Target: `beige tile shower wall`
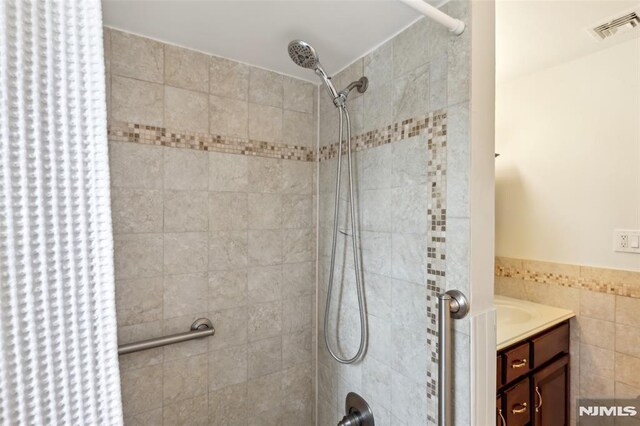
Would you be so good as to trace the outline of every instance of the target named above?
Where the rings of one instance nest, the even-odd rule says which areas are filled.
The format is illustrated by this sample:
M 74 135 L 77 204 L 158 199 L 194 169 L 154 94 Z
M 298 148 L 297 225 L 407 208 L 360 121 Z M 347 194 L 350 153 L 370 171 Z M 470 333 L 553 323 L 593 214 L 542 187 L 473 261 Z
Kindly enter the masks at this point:
M 573 310 L 578 317 L 571 322 L 571 389 L 573 407 L 577 397 L 637 397 L 640 393 L 640 299 L 637 295 L 640 288 L 640 273 L 635 272 L 507 258 L 496 258 L 496 278 L 495 289 L 497 294 L 560 307 Z M 622 294 L 635 294 L 631 298 Z
M 315 268 L 314 163 L 122 142 L 110 142 L 117 309 L 120 343 L 186 331 L 195 317 L 208 316 L 217 330 L 214 337 L 155 349 L 120 357 L 125 424 L 155 425 L 214 425 L 313 424 L 314 409 L 315 317 Z M 315 147 L 315 86 L 289 77 L 117 31 L 105 29 L 110 121 L 152 125 L 174 130 L 244 138 Z
M 351 365 L 342 365 L 333 360 L 324 347 L 323 326 L 331 247 L 336 159 L 321 159 L 319 167 L 319 202 L 318 399 L 318 426 L 333 426 L 344 414 L 344 398 L 349 391 L 359 392 L 371 403 L 378 425 L 414 425 L 437 424 L 436 294 L 446 288 L 449 274 L 453 276 L 457 287 L 468 285 L 468 237 L 469 81 L 469 34 L 453 39 L 445 29 L 430 20 L 423 19 L 333 77 L 338 90 L 365 74 L 369 79 L 369 90 L 363 95 L 351 92 L 349 106 L 355 135 L 385 129 L 392 124 L 438 110 L 446 114 L 446 142 L 441 148 L 435 147 L 427 133 L 355 152 L 354 159 L 369 332 L 368 350 L 363 360 Z M 328 333 L 331 344 L 344 356 L 353 356 L 358 346 L 360 333 L 350 237 L 339 234 L 336 273 Z M 456 334 L 456 424 L 468 424 L 469 383 L 468 329 L 463 326 Z M 321 149 L 337 142 L 338 113 L 321 87 L 319 142 Z M 466 21 L 467 1 L 450 3 L 442 9 Z M 339 225 L 346 234 L 350 233 L 345 202 Z M 444 258 L 449 236 L 454 239 L 455 249 Z M 341 198 L 344 203 L 348 195 L 343 184 Z

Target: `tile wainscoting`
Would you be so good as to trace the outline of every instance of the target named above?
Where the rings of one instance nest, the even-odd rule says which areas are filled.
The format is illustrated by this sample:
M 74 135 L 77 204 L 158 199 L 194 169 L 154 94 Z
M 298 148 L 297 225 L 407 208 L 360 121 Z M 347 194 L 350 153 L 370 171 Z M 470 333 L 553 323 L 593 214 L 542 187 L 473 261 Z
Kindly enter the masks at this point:
M 577 316 L 572 322 L 572 364 L 571 369 L 572 393 L 574 397 L 604 396 L 635 397 L 640 394 L 640 272 L 619 270 L 509 258 L 497 257 L 495 265 L 495 290 L 497 294 L 573 310 Z

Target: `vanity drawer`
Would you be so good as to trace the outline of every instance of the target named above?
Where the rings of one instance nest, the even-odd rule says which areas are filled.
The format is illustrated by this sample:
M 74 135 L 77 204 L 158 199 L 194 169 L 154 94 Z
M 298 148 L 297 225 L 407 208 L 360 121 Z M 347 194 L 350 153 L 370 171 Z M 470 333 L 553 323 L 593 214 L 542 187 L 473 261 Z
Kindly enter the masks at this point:
M 503 384 L 503 368 L 502 355 L 499 354 L 497 357 L 497 366 L 496 370 L 497 374 L 496 379 L 497 388 L 500 388 Z
M 508 426 L 523 426 L 529 424 L 531 417 L 529 377 L 526 377 L 514 386 L 505 391 L 503 397 L 505 401 L 505 410 L 504 415 Z
M 503 367 L 505 371 L 503 375 L 505 383 L 509 383 L 530 371 L 530 350 L 528 341 L 517 346 L 507 350 L 503 354 L 503 360 L 504 364 Z
M 569 325 L 567 321 L 558 327 L 532 339 L 533 352 L 533 368 L 537 368 L 561 353 L 569 353 Z

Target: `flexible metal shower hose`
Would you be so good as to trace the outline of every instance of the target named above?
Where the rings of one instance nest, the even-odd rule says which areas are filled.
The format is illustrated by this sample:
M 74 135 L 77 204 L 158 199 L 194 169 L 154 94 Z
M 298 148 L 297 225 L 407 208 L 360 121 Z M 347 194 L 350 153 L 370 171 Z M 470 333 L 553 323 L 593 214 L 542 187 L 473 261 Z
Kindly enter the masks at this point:
M 332 357 L 341 364 L 350 364 L 356 362 L 362 357 L 365 351 L 367 339 L 367 329 L 366 316 L 360 259 L 358 248 L 358 231 L 355 208 L 353 182 L 353 174 L 351 140 L 351 126 L 349 114 L 345 104 L 338 107 L 339 113 L 339 135 L 337 165 L 335 202 L 333 236 L 329 277 L 324 323 L 324 338 L 327 349 Z M 360 343 L 358 351 L 352 358 L 343 358 L 334 352 L 329 343 L 327 334 L 331 302 L 331 298 L 333 285 L 339 212 L 342 151 L 343 120 L 343 115 L 346 122 L 346 134 L 348 165 L 350 213 L 354 262 L 360 321 Z

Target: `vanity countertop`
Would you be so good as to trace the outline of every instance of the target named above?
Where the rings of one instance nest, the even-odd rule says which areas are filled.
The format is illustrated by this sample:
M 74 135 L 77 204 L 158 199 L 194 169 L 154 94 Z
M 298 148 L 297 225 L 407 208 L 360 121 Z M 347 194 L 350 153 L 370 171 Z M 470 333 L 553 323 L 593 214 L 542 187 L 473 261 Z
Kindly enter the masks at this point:
M 526 338 L 534 335 L 552 326 L 575 316 L 573 311 L 540 304 L 518 299 L 495 295 L 494 299 L 494 303 L 496 307 L 497 337 L 497 350 L 500 350 L 510 345 Z

